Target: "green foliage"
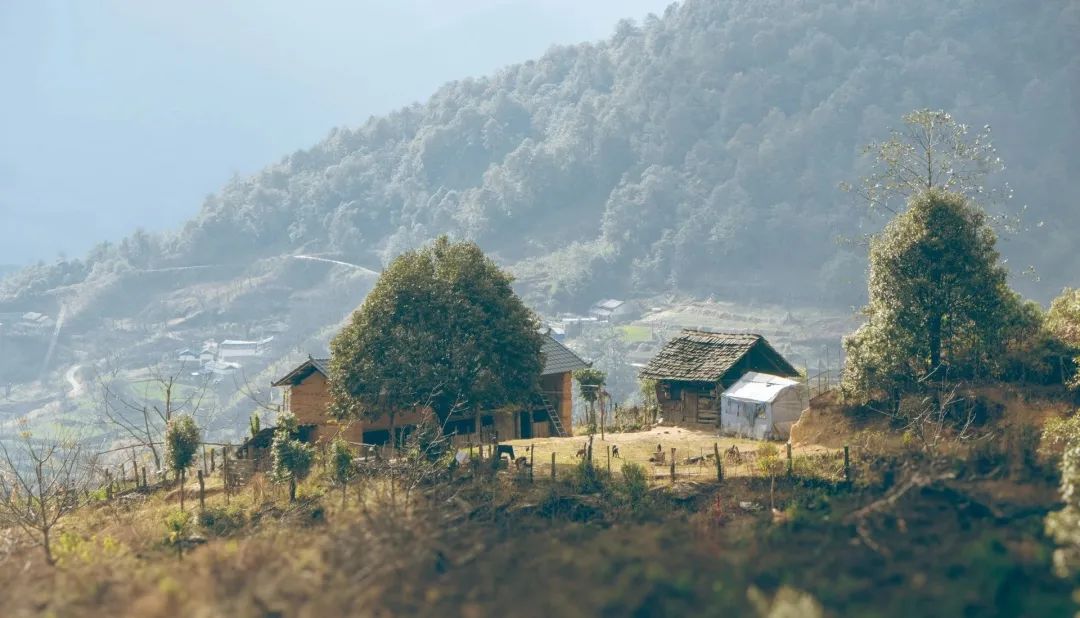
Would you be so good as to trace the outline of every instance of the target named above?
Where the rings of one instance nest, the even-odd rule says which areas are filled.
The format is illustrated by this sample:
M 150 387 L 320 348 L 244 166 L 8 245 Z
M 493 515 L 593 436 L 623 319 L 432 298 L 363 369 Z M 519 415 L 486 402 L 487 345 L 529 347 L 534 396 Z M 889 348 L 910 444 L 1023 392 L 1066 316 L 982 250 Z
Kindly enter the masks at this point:
M 290 482 L 295 483 L 305 478 L 310 471 L 314 458 L 314 448 L 298 439 L 299 426 L 295 415 L 290 412 L 284 412 L 279 416 L 271 447 L 273 466 L 273 479 L 280 483 Z
M 785 461 L 781 459 L 778 447 L 774 443 L 765 442 L 757 450 L 757 465 L 762 474 L 766 476 L 773 477 L 782 474 L 785 468 Z
M 247 524 L 247 516 L 244 510 L 238 505 L 226 506 L 208 507 L 198 513 L 198 525 L 207 532 L 216 536 L 228 536 L 243 530 Z
M 166 428 L 165 438 L 166 448 L 166 461 L 169 469 L 178 474 L 191 466 L 194 462 L 195 456 L 201 440 L 201 432 L 192 417 L 187 415 L 179 415 L 173 417 L 169 422 Z
M 1066 288 L 1058 297 L 1053 300 L 1046 316 L 1046 330 L 1067 349 L 1059 351 L 1059 363 L 1067 353 L 1071 368 L 1068 370 L 1062 369 L 1065 383 L 1073 390 L 1080 390 L 1080 289 Z
M 1065 449 L 1061 467 L 1061 497 L 1065 504 L 1063 508 L 1047 516 L 1046 521 L 1046 532 L 1059 546 L 1054 555 L 1054 569 L 1061 577 L 1071 577 L 1080 571 L 1080 442 L 1071 442 Z
M 53 551 L 57 566 L 68 567 L 77 564 L 102 564 L 107 563 L 123 553 L 123 547 L 114 537 L 107 535 L 95 535 L 88 537 L 69 531 L 61 531 L 54 544 Z
M 164 521 L 165 533 L 164 544 L 171 546 L 178 546 L 191 535 L 192 529 L 193 518 L 192 514 L 183 510 L 178 509 L 167 512 Z
M 1067 384 L 1076 373 L 1076 355 L 1077 349 L 1058 336 L 1050 326 L 1050 322 L 1038 304 L 1030 301 L 1022 302 L 1017 294 L 1013 294 L 1009 305 L 1003 330 L 1005 337 L 1005 351 L 996 360 L 994 368 L 997 377 L 1006 381 L 1041 384 Z
M 400 255 L 384 270 L 375 286 L 347 326 L 333 339 L 330 386 L 334 412 L 338 417 L 370 418 L 417 407 L 430 407 L 442 422 L 456 409 L 492 409 L 526 402 L 535 394 L 542 365 L 541 350 L 542 341 L 536 318 L 511 289 L 511 279 L 473 243 L 453 242 L 443 236 L 425 248 Z
M 659 415 L 660 407 L 657 395 L 657 382 L 652 379 L 641 379 L 639 385 L 639 392 L 642 403 L 642 407 L 646 415 L 647 422 L 651 424 L 656 421 Z
M 339 437 L 331 443 L 328 455 L 329 461 L 329 470 L 334 483 L 341 486 L 345 485 L 356 476 L 357 469 L 354 463 L 355 453 L 348 443 Z
M 580 397 L 587 403 L 587 430 L 590 434 L 596 431 L 598 424 L 596 413 L 596 404 L 602 394 L 606 380 L 606 374 L 599 369 L 588 367 L 574 371 L 573 376 L 578 384 Z
M 644 466 L 633 463 L 624 463 L 621 469 L 622 476 L 621 482 L 617 484 L 617 490 L 629 508 L 635 509 L 642 508 L 648 497 L 649 486 L 648 481 L 648 473 Z
M 1055 458 L 1060 458 L 1069 446 L 1075 444 L 1080 444 L 1080 411 L 1064 418 L 1056 417 L 1050 418 L 1044 425 L 1038 452 L 1044 457 Z
M 251 437 L 255 437 L 261 429 L 260 423 L 261 424 L 260 418 L 258 413 L 254 411 L 251 415 L 249 419 L 249 428 Z
M 604 372 L 595 368 L 589 367 L 573 371 L 573 377 L 578 383 L 580 396 L 586 401 L 592 403 L 597 401 L 605 383 L 606 377 Z
M 571 470 L 570 482 L 575 491 L 584 494 L 603 493 L 607 492 L 610 479 L 609 475 L 596 466 L 586 457 L 576 464 Z
M 866 398 L 879 389 L 892 397 L 899 391 L 910 390 L 932 373 L 937 381 L 949 375 L 973 375 L 991 357 L 1004 351 L 1009 315 L 1016 302 L 1006 283 L 1006 272 L 995 249 L 996 235 L 987 224 L 985 214 L 962 196 L 934 189 L 915 196 L 909 207 L 872 240 L 870 254 L 869 303 L 864 310 L 868 322 L 844 341 L 848 358 L 844 378 L 845 388 L 855 395 Z
M 1080 348 L 1080 288 L 1065 288 L 1061 294 L 1053 300 L 1046 317 L 1046 325 L 1049 331 L 1063 342 L 1075 348 Z

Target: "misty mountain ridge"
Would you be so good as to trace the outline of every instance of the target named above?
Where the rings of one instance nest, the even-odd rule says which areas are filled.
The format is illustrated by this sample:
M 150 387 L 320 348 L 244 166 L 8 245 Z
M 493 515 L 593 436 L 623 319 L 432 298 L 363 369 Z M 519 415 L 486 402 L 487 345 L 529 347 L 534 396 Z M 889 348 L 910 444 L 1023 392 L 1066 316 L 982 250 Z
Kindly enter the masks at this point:
M 1017 280 L 1024 292 L 1045 301 L 1080 269 L 1072 231 L 1080 224 L 1069 181 L 1079 174 L 1080 102 L 1072 85 L 1080 73 L 1080 10 L 1075 3 L 962 2 L 945 7 L 931 2 L 782 2 L 689 0 L 641 23 L 621 21 L 606 41 L 554 48 L 536 61 L 510 66 L 490 77 L 465 79 L 445 85 L 428 100 L 353 128 L 337 128 L 310 149 L 295 152 L 252 176 L 235 178 L 205 202 L 199 215 L 173 234 L 136 233 L 116 244 L 100 244 L 85 257 L 25 268 L 0 282 L 0 311 L 64 312 L 68 325 L 56 354 L 72 355 L 75 336 L 96 342 L 80 351 L 94 355 L 125 340 L 119 333 L 206 326 L 245 336 L 262 324 L 287 318 L 297 343 L 336 322 L 361 300 L 371 281 L 367 270 L 292 258 L 296 255 L 322 256 L 376 270 L 399 253 L 443 233 L 474 240 L 517 275 L 520 292 L 540 310 L 579 309 L 603 296 L 642 297 L 663 292 L 834 306 L 860 303 L 865 289 L 865 257 L 837 240 L 877 230 L 885 221 L 868 215 L 836 186 L 865 172 L 860 146 L 885 136 L 904 113 L 920 107 L 943 108 L 968 125 L 991 124 L 1019 202 L 1029 205 L 1028 219 L 1056 222 L 1003 245 L 1012 264 L 1035 264 L 1042 280 Z

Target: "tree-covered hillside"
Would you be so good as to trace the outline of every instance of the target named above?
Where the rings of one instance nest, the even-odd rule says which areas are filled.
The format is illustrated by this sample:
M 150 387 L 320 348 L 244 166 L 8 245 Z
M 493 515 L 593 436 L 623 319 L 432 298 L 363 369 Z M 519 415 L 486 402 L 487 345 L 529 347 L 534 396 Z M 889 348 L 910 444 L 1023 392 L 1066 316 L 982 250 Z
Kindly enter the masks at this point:
M 971 125 L 991 124 L 1019 205 L 1027 203 L 1030 230 L 1003 247 L 1013 265 L 1035 265 L 1042 278 L 1019 283 L 1026 292 L 1046 299 L 1080 269 L 1074 236 L 1080 222 L 1073 184 L 1080 171 L 1080 4 L 1066 0 L 1029 3 L 965 0 L 954 2 L 689 0 L 641 23 L 620 22 L 608 41 L 553 49 L 540 59 L 506 68 L 494 76 L 450 82 L 429 100 L 354 128 L 335 128 L 324 141 L 229 185 L 207 199 L 198 217 L 166 239 L 140 234 L 115 246 L 102 246 L 84 260 L 30 269 L 6 282 L 7 299 L 124 271 L 185 265 L 242 264 L 286 253 L 333 253 L 343 260 L 374 266 L 441 233 L 473 239 L 516 272 L 529 299 L 542 306 L 574 307 L 608 294 L 639 295 L 673 289 L 691 293 L 827 303 L 856 301 L 863 293 L 864 255 L 838 241 L 882 226 L 836 185 L 863 173 L 860 147 L 899 123 L 900 114 L 921 107 L 942 108 Z

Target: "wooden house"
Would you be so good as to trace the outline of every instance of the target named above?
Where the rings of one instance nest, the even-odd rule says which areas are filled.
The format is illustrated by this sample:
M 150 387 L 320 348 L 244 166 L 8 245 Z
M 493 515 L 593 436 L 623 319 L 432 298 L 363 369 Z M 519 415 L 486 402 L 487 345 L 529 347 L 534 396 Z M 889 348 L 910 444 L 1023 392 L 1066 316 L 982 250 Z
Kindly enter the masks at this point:
M 572 371 L 590 366 L 560 342 L 545 333 L 542 348 L 544 365 L 540 378 L 540 389 L 533 405 L 521 409 L 497 412 L 487 411 L 452 417 L 446 431 L 463 436 L 475 436 L 475 440 L 489 440 L 496 435 L 502 440 L 572 435 L 573 384 Z M 311 427 L 311 442 L 325 442 L 340 434 L 348 442 L 382 446 L 390 441 L 390 423 L 388 417 L 367 421 L 356 421 L 346 424 L 335 421 L 328 414 L 330 399 L 327 380 L 329 359 L 309 358 L 271 385 L 284 389 L 283 408 L 295 414 L 301 426 Z M 395 432 L 399 441 L 421 420 L 421 411 L 409 410 L 395 414 Z
M 669 341 L 650 361 L 640 373 L 640 378 L 655 380 L 657 396 L 664 424 L 698 427 L 720 428 L 721 394 L 748 373 L 755 372 L 790 378 L 798 376 L 797 370 L 774 349 L 761 335 L 721 333 L 687 329 Z

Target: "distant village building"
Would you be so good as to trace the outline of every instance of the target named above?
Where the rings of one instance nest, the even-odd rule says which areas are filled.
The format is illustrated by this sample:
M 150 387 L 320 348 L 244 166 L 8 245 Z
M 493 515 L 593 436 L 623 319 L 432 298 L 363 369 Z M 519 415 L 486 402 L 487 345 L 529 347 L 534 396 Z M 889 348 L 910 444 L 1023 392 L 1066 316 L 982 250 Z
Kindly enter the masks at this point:
M 216 376 L 225 376 L 232 375 L 242 367 L 239 363 L 220 360 L 213 360 L 202 366 L 202 370 L 206 373 L 212 374 Z
M 594 304 L 589 310 L 589 316 L 599 321 L 606 322 L 614 322 L 632 319 L 636 317 L 639 312 L 636 304 L 616 299 L 605 299 Z
M 688 329 L 669 341 L 649 362 L 640 373 L 640 378 L 656 380 L 656 390 L 664 424 L 723 429 L 721 421 L 721 395 L 751 371 L 779 377 L 798 377 L 798 371 L 774 349 L 760 334 L 719 333 Z
M 582 335 L 587 327 L 596 325 L 598 321 L 596 317 L 572 316 L 564 316 L 561 320 L 567 337 L 577 337 Z
M 754 371 L 746 374 L 724 392 L 721 398 L 721 427 L 724 434 L 750 437 L 759 440 L 768 439 L 785 439 L 789 437 L 791 428 L 808 404 L 807 391 L 799 381 Z
M 227 362 L 239 358 L 244 358 L 258 356 L 262 354 L 273 340 L 273 337 L 268 337 L 263 339 L 255 341 L 237 340 L 224 340 L 218 346 L 218 360 Z
M 483 411 L 452 417 L 447 427 L 448 432 L 466 436 L 477 434 L 477 439 L 488 440 L 496 435 L 502 440 L 572 435 L 573 384 L 572 372 L 590 365 L 550 335 L 544 333 L 542 351 L 545 361 L 540 380 L 540 390 L 535 405 L 510 413 Z M 283 408 L 295 414 L 300 425 L 310 428 L 310 441 L 325 442 L 340 434 L 349 442 L 376 445 L 390 443 L 390 422 L 387 416 L 371 421 L 355 421 L 349 424 L 340 424 L 329 416 L 330 393 L 328 389 L 329 359 L 310 358 L 271 384 L 284 390 Z M 421 420 L 419 411 L 400 411 L 394 419 L 398 442 Z
M 190 362 L 194 363 L 199 361 L 199 355 L 192 350 L 187 348 L 177 351 L 177 356 L 176 354 L 177 361 L 182 362 L 180 363 Z

